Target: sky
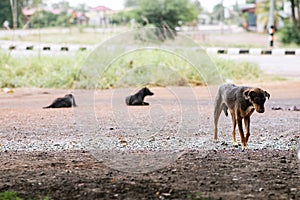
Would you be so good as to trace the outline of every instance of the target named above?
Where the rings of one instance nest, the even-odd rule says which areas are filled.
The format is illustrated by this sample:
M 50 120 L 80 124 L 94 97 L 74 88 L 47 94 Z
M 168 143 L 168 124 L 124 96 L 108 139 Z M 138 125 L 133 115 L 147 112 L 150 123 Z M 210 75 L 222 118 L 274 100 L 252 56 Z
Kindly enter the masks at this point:
M 222 1 L 222 0 L 200 0 L 201 5 L 206 9 L 211 12 L 212 11 L 214 6 Z M 223 0 L 223 5 L 226 7 L 228 7 L 236 4 L 237 1 L 238 3 L 239 4 L 245 4 L 246 2 L 246 0 Z
M 125 0 L 67 0 L 70 4 L 72 6 L 76 6 L 76 5 L 84 3 L 92 7 L 100 6 L 105 6 L 110 8 L 114 10 L 119 10 L 123 8 L 125 6 L 123 5 Z M 213 11 L 212 10 L 214 6 L 215 5 L 221 2 L 222 0 L 200 0 L 200 2 L 202 6 L 203 7 L 209 11 Z M 244 4 L 246 0 L 223 0 L 223 4 L 226 7 L 232 5 L 233 5 L 237 2 L 236 1 L 240 4 Z M 49 0 L 46 2 L 53 3 L 58 2 L 61 0 Z

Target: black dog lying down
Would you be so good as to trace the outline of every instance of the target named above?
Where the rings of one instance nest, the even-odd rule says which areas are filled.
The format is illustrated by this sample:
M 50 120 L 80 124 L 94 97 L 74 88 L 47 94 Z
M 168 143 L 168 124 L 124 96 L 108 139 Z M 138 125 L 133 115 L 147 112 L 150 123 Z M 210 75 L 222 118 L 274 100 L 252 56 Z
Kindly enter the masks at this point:
M 144 101 L 145 96 L 151 96 L 155 94 L 153 93 L 146 87 L 144 87 L 135 94 L 130 96 L 127 96 L 125 101 L 127 105 L 149 105 L 149 103 L 145 102 Z
M 61 108 L 70 107 L 74 107 L 78 106 L 76 105 L 74 96 L 72 94 L 68 94 L 64 96 L 65 97 L 55 99 L 49 106 L 45 107 L 43 107 L 44 109 L 49 108 Z

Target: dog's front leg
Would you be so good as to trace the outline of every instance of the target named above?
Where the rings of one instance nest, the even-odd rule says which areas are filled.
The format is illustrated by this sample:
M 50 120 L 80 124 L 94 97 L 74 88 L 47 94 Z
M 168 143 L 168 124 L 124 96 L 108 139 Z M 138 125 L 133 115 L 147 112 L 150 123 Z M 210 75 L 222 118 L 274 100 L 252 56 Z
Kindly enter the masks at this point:
M 245 139 L 243 129 L 242 122 L 242 118 L 240 117 L 237 118 L 239 132 L 240 134 L 242 148 L 243 150 L 247 149 L 246 141 L 246 137 Z
M 249 117 L 245 117 L 244 120 L 245 127 L 246 131 L 246 145 L 250 136 L 250 117 L 248 116 Z

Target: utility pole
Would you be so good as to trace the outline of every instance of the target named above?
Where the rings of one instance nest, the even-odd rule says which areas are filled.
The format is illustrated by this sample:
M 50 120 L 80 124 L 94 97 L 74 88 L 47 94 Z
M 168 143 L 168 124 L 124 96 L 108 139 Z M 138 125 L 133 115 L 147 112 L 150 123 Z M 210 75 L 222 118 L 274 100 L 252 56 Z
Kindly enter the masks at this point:
M 224 0 L 221 0 L 221 4 L 220 2 L 221 8 L 221 15 L 220 13 L 221 17 L 220 15 L 221 19 L 221 34 L 224 34 L 224 4 L 223 6 L 224 1 L 223 3 Z
M 17 29 L 17 15 L 18 17 L 17 8 L 17 0 L 14 0 L 14 14 L 15 12 L 14 17 L 14 25 L 13 23 L 14 29 Z
M 10 0 L 11 9 L 13 22 L 13 29 L 16 29 L 17 27 L 17 0 Z
M 274 18 L 274 14 L 275 0 L 270 0 L 270 5 L 269 12 L 268 23 L 267 27 L 269 28 L 271 28 L 269 27 L 273 25 L 274 27 L 274 20 L 275 22 Z
M 270 5 L 269 14 L 268 23 L 267 27 L 269 31 L 269 35 L 270 47 L 273 47 L 274 43 L 274 38 L 275 28 L 274 11 L 275 4 L 275 0 L 270 0 Z
M 275 0 L 270 0 L 270 4 L 269 17 L 268 25 L 267 27 L 269 31 L 269 37 L 270 47 L 273 47 L 274 45 L 274 41 L 275 27 L 274 12 L 275 4 Z

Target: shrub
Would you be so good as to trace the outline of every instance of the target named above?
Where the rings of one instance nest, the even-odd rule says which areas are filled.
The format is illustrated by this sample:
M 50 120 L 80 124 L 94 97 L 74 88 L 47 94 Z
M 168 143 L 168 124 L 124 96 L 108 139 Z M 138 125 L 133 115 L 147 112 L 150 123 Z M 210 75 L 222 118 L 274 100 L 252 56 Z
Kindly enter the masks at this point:
M 289 24 L 287 25 L 281 29 L 280 35 L 280 39 L 282 43 L 287 44 L 296 43 L 294 44 L 300 45 L 300 28 L 292 24 Z

